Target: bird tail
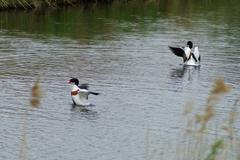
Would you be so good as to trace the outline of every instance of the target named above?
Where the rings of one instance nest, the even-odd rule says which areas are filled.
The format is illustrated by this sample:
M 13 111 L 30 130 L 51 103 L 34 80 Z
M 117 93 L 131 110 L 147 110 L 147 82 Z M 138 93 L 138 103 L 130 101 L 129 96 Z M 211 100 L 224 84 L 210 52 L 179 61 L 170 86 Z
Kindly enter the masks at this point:
M 91 94 L 95 95 L 99 95 L 101 93 L 93 92 L 88 92 Z

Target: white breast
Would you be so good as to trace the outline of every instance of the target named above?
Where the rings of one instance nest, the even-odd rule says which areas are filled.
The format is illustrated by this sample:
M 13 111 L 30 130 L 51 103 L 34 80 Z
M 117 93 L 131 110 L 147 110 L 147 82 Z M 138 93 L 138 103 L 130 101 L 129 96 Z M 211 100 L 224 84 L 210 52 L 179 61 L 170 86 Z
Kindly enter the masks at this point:
M 89 105 L 91 104 L 88 102 L 88 90 L 82 89 L 81 90 L 78 86 L 74 85 L 73 86 L 71 92 L 72 99 L 76 105 L 80 105 L 84 106 Z M 73 93 L 75 94 L 72 94 Z

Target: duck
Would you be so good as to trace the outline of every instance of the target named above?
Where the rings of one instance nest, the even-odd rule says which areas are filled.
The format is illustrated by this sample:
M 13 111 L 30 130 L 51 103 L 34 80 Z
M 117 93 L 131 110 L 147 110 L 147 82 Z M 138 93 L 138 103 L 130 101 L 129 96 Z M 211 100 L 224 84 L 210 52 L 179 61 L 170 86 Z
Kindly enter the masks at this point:
M 193 45 L 192 41 L 188 41 L 186 46 L 184 47 L 175 47 L 169 46 L 169 48 L 175 55 L 183 58 L 183 64 L 189 66 L 200 66 L 201 57 L 199 51 L 199 47 L 197 46 L 195 46 L 193 50 Z
M 99 95 L 100 93 L 89 91 L 89 85 L 87 83 L 79 85 L 79 80 L 76 78 L 72 78 L 67 82 L 70 84 L 72 84 L 71 94 L 72 100 L 74 105 L 84 106 L 88 106 L 91 105 L 88 100 L 88 97 L 90 94 L 95 95 Z

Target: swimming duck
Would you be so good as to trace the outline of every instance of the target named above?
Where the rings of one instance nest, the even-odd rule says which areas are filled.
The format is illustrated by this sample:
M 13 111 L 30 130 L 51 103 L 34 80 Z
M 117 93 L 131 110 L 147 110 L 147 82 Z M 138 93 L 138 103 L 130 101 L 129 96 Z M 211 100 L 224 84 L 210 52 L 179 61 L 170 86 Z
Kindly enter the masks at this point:
M 199 51 L 198 46 L 194 47 L 193 51 L 192 53 L 193 43 L 190 41 L 188 41 L 187 44 L 187 46 L 183 47 L 175 47 L 169 46 L 169 48 L 175 55 L 183 58 L 183 63 L 184 65 L 188 65 L 199 66 L 200 65 L 200 61 L 201 59 Z
M 71 96 L 74 104 L 76 105 L 87 106 L 91 104 L 88 101 L 88 95 L 91 94 L 95 95 L 99 95 L 100 94 L 96 92 L 92 92 L 87 89 L 89 89 L 89 85 L 87 84 L 81 84 L 79 87 L 79 80 L 76 78 L 72 78 L 67 82 L 70 84 L 72 84 Z

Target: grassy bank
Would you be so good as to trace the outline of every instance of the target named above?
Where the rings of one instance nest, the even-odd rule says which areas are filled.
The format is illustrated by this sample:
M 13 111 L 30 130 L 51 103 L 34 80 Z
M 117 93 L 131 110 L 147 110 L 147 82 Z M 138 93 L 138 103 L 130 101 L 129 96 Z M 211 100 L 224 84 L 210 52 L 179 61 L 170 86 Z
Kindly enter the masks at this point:
M 166 11 L 172 8 L 177 7 L 185 7 L 180 9 L 182 13 L 182 9 L 183 9 L 189 5 L 196 4 L 194 5 L 199 5 L 199 2 L 201 2 L 204 4 L 217 6 L 217 4 L 225 3 L 230 6 L 234 6 L 234 4 L 238 3 L 238 0 L 225 1 L 223 0 L 211 0 L 197 1 L 191 0 L 187 1 L 181 0 L 0 0 L 0 10 L 13 9 L 19 8 L 20 9 L 31 9 L 46 8 L 50 7 L 51 8 L 61 7 L 72 6 L 86 6 L 89 4 L 97 4 L 95 3 L 102 4 L 109 4 L 113 2 L 124 2 L 135 1 L 138 3 L 154 2 L 158 2 L 160 4 L 159 7 L 163 7 Z M 183 1 L 185 5 L 182 5 Z M 166 4 L 168 8 L 165 8 Z
M 115 0 L 0 0 L 0 9 L 7 9 L 20 8 L 27 9 L 42 8 L 51 7 L 56 8 L 54 7 L 70 6 L 74 6 L 83 4 L 96 3 L 110 3 L 114 1 Z

